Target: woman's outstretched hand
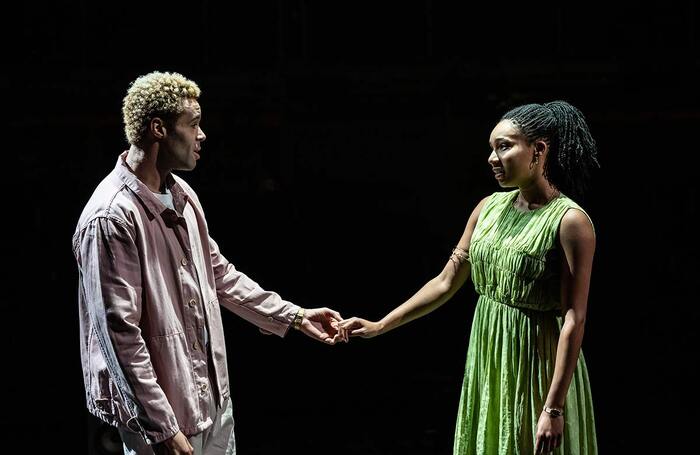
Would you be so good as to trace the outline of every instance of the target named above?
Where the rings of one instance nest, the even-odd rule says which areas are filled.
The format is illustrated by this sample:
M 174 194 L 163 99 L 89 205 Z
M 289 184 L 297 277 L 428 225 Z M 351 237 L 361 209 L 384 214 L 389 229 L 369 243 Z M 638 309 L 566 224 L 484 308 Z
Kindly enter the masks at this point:
M 343 338 L 354 337 L 371 338 L 383 333 L 382 323 L 369 321 L 358 317 L 353 317 L 351 318 L 340 321 L 339 328 Z

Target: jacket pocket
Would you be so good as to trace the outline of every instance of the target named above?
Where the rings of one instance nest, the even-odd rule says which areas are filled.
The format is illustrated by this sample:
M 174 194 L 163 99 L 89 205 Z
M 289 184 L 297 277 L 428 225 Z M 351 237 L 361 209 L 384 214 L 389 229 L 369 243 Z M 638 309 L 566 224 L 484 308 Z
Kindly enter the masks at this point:
M 99 344 L 98 338 L 93 327 L 88 343 L 89 366 L 88 371 L 87 397 L 88 405 L 95 415 L 104 421 L 114 425 L 125 425 L 132 416 L 127 410 L 127 408 L 122 401 L 121 394 L 115 382 L 111 376 Z
M 187 373 L 192 370 L 186 336 L 184 332 L 180 331 L 172 334 L 160 336 L 151 337 L 146 340 L 147 347 L 149 352 L 152 366 L 158 382 L 168 397 L 173 391 L 173 387 L 177 387 L 177 384 L 182 382 L 188 384 L 191 382 L 191 375 Z

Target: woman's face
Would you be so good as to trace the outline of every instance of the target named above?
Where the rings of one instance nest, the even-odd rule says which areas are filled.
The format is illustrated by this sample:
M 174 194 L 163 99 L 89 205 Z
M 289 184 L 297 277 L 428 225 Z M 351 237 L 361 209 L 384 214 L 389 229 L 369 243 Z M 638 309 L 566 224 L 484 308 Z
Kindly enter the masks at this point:
M 492 151 L 488 159 L 499 185 L 505 188 L 526 186 L 542 175 L 546 148 L 546 144 L 541 140 L 529 145 L 525 136 L 513 124 L 510 120 L 502 120 L 495 127 L 491 133 L 489 141 Z

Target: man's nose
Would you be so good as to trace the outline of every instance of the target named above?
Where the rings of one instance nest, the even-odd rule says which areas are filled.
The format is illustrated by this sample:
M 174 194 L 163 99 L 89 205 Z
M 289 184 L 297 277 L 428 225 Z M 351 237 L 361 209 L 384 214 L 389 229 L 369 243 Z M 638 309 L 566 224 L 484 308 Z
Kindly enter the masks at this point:
M 198 131 L 197 140 L 200 142 L 202 142 L 206 140 L 206 136 L 204 132 L 200 127 Z

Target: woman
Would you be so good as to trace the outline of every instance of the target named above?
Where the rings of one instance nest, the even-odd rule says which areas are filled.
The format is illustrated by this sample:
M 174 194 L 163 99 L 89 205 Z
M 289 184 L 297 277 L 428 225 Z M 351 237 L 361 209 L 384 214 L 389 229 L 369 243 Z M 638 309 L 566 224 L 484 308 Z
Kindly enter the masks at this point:
M 377 322 L 354 317 L 340 322 L 345 336 L 374 337 L 427 314 L 443 304 L 471 277 L 479 296 L 472 325 L 454 443 L 454 454 L 530 454 L 534 453 L 595 454 L 597 450 L 592 403 L 586 366 L 580 348 L 584 332 L 590 279 L 595 243 L 594 229 L 588 215 L 565 194 L 580 195 L 591 170 L 598 166 L 596 146 L 581 112 L 565 101 L 520 106 L 505 114 L 491 133 L 489 163 L 500 186 L 516 190 L 495 193 L 483 199 L 472 212 L 462 236 L 441 273 L 427 283 L 413 296 Z

